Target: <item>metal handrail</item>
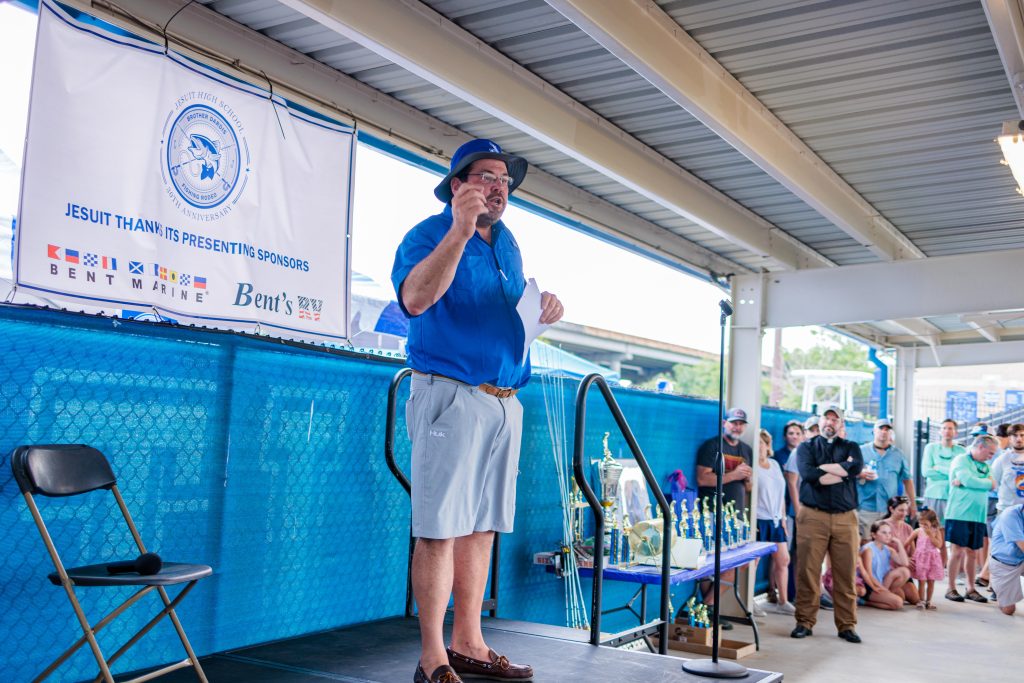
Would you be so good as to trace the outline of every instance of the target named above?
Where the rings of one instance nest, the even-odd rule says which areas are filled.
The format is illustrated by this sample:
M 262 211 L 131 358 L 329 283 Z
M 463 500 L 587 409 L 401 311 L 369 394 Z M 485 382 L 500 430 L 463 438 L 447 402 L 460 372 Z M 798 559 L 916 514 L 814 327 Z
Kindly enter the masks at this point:
M 590 641 L 591 645 L 600 645 L 601 602 L 603 583 L 603 554 L 604 512 L 588 480 L 584 465 L 584 441 L 586 417 L 586 400 L 591 385 L 597 385 L 648 485 L 654 493 L 663 518 L 661 590 L 659 636 L 659 654 L 667 654 L 669 614 L 672 529 L 670 507 L 635 438 L 605 379 L 601 374 L 593 373 L 583 379 L 577 392 L 573 464 L 575 480 L 591 508 L 595 520 L 591 633 Z
M 395 460 L 394 453 L 395 419 L 398 389 L 403 381 L 412 374 L 412 369 L 404 368 L 395 374 L 390 383 L 388 395 L 386 420 L 385 443 L 385 456 L 388 467 L 404 489 L 411 496 L 411 483 L 402 471 Z
M 400 385 L 406 378 L 411 376 L 412 372 L 411 368 L 403 368 L 397 372 L 391 380 L 388 393 L 385 436 L 385 458 L 388 466 L 392 473 L 411 499 L 411 483 L 396 462 L 394 454 L 394 448 L 397 396 Z M 406 618 L 413 617 L 414 611 L 412 581 L 412 565 L 415 546 L 415 539 L 411 532 L 411 520 L 408 551 L 405 614 Z
M 396 373 L 390 383 L 387 402 L 385 440 L 385 457 L 388 467 L 411 499 L 411 483 L 396 462 L 394 453 L 396 413 L 397 409 L 397 396 L 401 383 L 414 372 L 411 368 L 403 368 Z M 484 601 L 482 607 L 488 610 L 490 617 L 497 617 L 499 581 L 500 551 L 500 534 L 495 532 L 491 559 L 490 598 Z M 414 616 L 414 598 L 412 586 L 412 565 L 416 542 L 410 528 L 409 552 L 408 554 L 405 617 Z

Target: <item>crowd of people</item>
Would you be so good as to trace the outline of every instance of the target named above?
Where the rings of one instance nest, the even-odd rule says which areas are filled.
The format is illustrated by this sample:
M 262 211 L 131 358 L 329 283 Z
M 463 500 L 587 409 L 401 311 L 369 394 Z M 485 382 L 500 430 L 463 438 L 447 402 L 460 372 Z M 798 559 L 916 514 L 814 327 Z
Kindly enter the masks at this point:
M 741 440 L 747 422 L 744 410 L 730 409 L 725 420 L 725 497 L 743 506 L 756 473 L 756 499 L 750 505 L 755 515 L 758 540 L 777 544 L 770 561 L 768 600 L 775 612 L 795 616 L 794 639 L 812 636 L 819 608 L 832 608 L 839 637 L 856 644 L 862 641 L 855 628 L 858 605 L 893 611 L 912 606 L 924 611 L 936 611 L 935 586 L 946 579 L 945 599 L 956 602 L 997 603 L 1003 613 L 1011 616 L 1024 596 L 1020 582 L 1024 574 L 1024 424 L 1000 425 L 992 434 L 984 423 L 971 430 L 967 445 L 957 444 L 958 424 L 949 418 L 942 423 L 939 441 L 926 445 L 920 466 L 924 486 L 920 510 L 908 458 L 895 444 L 893 425 L 887 418 L 874 422 L 871 440 L 860 445 L 846 439 L 843 409 L 830 405 L 821 416 L 786 423 L 781 446 L 775 450 L 770 432 L 760 430 L 756 453 Z M 697 463 L 698 486 L 709 491 L 714 484 L 714 460 L 719 440 L 717 436 L 702 444 Z M 764 609 L 755 606 L 753 615 L 764 616 Z

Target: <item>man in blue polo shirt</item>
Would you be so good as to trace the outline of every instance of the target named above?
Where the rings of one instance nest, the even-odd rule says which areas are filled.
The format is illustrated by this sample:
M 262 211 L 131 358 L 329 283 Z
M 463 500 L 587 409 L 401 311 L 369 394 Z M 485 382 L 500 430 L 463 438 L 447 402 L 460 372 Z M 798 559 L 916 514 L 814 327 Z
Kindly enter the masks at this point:
M 503 153 L 497 143 L 476 139 L 462 145 L 453 156 L 449 172 L 433 192 L 446 206 L 440 214 L 427 218 L 407 233 L 397 251 L 391 276 L 400 305 L 411 320 L 406 351 L 413 375 L 406 416 L 412 447 L 412 528 L 417 541 L 412 566 L 413 589 L 419 609 L 422 651 L 414 683 L 458 683 L 460 674 L 503 680 L 529 680 L 534 674 L 529 666 L 512 664 L 487 646 L 481 632 L 480 617 L 494 532 L 512 532 L 523 412 L 515 393 L 528 382 L 531 371 L 524 330 L 516 308 L 526 286 L 518 244 L 501 220 L 510 193 L 522 183 L 528 167 L 524 158 Z M 541 297 L 540 323 L 551 324 L 562 318 L 563 308 L 556 296 L 546 292 Z M 453 591 L 455 615 L 450 648 L 445 649 L 443 627 L 445 611 Z
M 990 545 L 990 556 L 989 561 L 992 587 L 995 592 L 997 602 L 1002 612 L 1007 615 L 1014 615 L 1017 603 L 1024 599 L 1024 593 L 1021 586 L 1021 580 L 1024 575 L 1024 504 L 1016 504 L 1001 511 L 993 525 L 993 532 Z
M 858 478 L 858 519 L 861 537 L 870 541 L 870 527 L 872 523 L 888 515 L 887 503 L 890 498 L 898 495 L 899 483 L 903 482 L 905 493 L 910 505 L 910 517 L 917 518 L 915 493 L 906 458 L 900 449 L 893 444 L 894 435 L 891 422 L 885 418 L 875 421 L 872 441 L 861 445 L 864 467 Z

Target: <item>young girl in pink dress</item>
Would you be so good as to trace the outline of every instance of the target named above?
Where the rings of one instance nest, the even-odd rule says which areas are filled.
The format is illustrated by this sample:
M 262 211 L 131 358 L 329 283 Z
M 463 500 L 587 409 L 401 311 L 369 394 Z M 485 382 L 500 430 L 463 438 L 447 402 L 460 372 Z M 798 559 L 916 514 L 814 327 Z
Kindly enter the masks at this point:
M 932 602 L 935 581 L 941 581 L 944 577 L 944 567 L 940 550 L 944 545 L 943 535 L 940 529 L 936 512 L 924 509 L 919 516 L 919 528 L 914 530 L 906 542 L 907 553 L 912 556 L 912 577 L 919 582 L 920 594 L 925 600 L 917 606 L 927 610 L 936 610 L 937 608 Z

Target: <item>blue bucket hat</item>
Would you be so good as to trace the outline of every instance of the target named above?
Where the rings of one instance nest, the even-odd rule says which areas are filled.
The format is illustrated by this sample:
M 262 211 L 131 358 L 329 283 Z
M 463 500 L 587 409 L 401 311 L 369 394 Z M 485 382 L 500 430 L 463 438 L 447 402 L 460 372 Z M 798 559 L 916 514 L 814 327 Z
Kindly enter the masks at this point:
M 522 157 L 503 153 L 499 145 L 488 139 L 475 139 L 461 145 L 454 154 L 451 160 L 450 171 L 435 188 L 434 193 L 439 200 L 447 204 L 452 200 L 451 180 L 476 161 L 480 159 L 496 159 L 502 161 L 506 164 L 508 174 L 512 179 L 509 184 L 509 195 L 522 183 L 527 173 L 529 163 Z

